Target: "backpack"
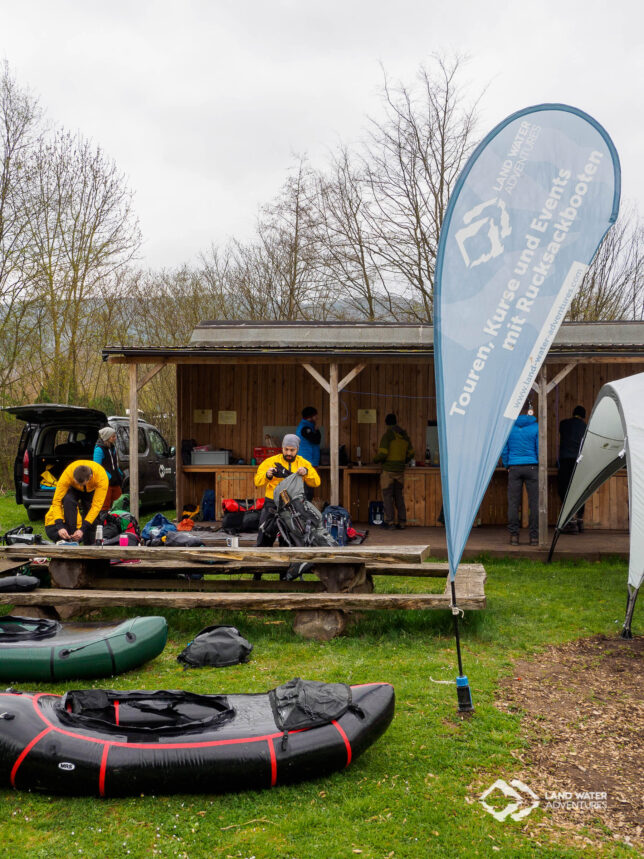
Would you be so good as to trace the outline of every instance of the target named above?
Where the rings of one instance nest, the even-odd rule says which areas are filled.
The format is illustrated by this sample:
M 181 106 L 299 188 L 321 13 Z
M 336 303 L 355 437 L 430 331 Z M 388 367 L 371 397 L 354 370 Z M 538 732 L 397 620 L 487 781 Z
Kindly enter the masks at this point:
M 103 526 L 104 545 L 114 545 L 118 544 L 120 535 L 126 533 L 133 535 L 136 539 L 133 543 L 140 543 L 141 535 L 137 519 L 131 514 L 125 511 L 117 511 L 112 509 L 101 513 L 97 519 L 97 523 Z
M 177 531 L 176 526 L 172 523 L 161 513 L 157 513 L 145 526 L 141 534 L 142 539 L 146 541 L 155 539 L 159 540 L 171 531 Z
M 323 525 L 328 532 L 336 541 L 338 545 L 342 546 L 346 545 L 349 539 L 348 531 L 351 527 L 351 519 L 347 510 L 341 506 L 333 505 L 327 505 L 324 509 L 322 515 Z
M 288 546 L 338 546 L 336 540 L 325 530 L 322 519 L 322 515 L 313 504 L 306 500 L 304 489 L 304 483 L 300 475 L 294 473 L 282 480 L 276 489 L 276 494 L 274 498 L 277 508 L 272 517 L 268 517 L 265 521 L 265 526 L 271 527 L 275 524 L 280 535 Z
M 213 489 L 209 489 L 204 491 L 200 505 L 203 521 L 214 521 L 216 517 L 215 512 L 215 493 Z
M 202 630 L 186 647 L 177 657 L 177 661 L 184 665 L 184 668 L 209 666 L 223 667 L 248 662 L 253 645 L 243 638 L 235 627 L 223 626 L 211 626 Z

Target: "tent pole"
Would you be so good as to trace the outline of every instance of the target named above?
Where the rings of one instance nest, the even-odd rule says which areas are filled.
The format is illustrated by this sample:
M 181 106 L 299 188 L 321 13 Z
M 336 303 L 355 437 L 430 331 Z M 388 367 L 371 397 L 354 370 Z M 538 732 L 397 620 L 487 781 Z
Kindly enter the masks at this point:
M 629 585 L 628 590 L 626 614 L 624 623 L 620 637 L 623 639 L 631 639 L 633 638 L 631 627 L 632 618 L 636 600 L 639 592 L 639 588 L 634 588 Z
M 561 532 L 557 527 L 555 530 L 547 560 L 547 564 L 551 562 L 553 555 L 559 536 Z

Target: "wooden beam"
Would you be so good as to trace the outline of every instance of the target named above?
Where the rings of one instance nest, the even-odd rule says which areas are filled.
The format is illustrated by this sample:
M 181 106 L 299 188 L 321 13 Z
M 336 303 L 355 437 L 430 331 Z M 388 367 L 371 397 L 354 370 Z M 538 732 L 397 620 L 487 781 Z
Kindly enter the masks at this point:
M 279 610 L 399 610 L 450 609 L 451 595 L 418 593 L 410 594 L 362 593 L 238 593 L 113 591 L 56 589 L 52 588 L 23 593 L 0 593 L 0 604 L 31 605 L 59 605 L 71 604 L 80 608 L 92 606 L 99 607 L 122 607 L 135 606 L 195 609 L 196 608 L 214 608 L 237 611 L 249 609 L 266 611 Z M 458 600 L 459 607 L 466 609 L 485 608 L 484 598 L 466 596 Z
M 137 386 L 137 364 L 129 364 L 129 406 L 130 410 L 129 443 L 129 480 L 130 512 L 138 521 L 139 515 L 139 471 L 138 448 L 138 409 Z
M 338 384 L 338 390 L 342 391 L 366 366 L 365 362 L 355 366 Z
M 431 550 L 429 545 L 407 545 L 324 547 L 271 547 L 241 546 L 235 549 L 227 547 L 202 547 L 188 548 L 182 547 L 112 546 L 14 545 L 0 547 L 0 559 L 17 559 L 44 556 L 72 560 L 134 559 L 162 561 L 170 560 L 179 561 L 223 562 L 242 561 L 251 566 L 257 561 L 265 561 L 270 563 L 313 562 L 317 564 L 338 563 L 364 563 L 377 562 L 383 565 L 400 561 L 411 563 L 420 563 L 430 556 Z M 210 567 L 204 566 L 204 573 L 208 573 Z
M 339 403 L 338 380 L 338 364 L 333 362 L 330 366 L 330 388 L 329 392 L 330 404 L 330 429 L 329 436 L 330 458 L 330 501 L 331 505 L 339 505 L 340 501 L 339 496 Z
M 547 393 L 549 393 L 581 362 L 575 361 L 568 364 L 548 383 L 547 388 Z
M 148 370 L 144 375 L 137 385 L 137 391 L 141 390 L 144 386 L 166 366 L 167 366 L 167 362 L 164 360 Z
M 330 386 L 324 377 L 310 364 L 306 362 L 303 366 L 323 388 L 327 393 L 330 393 Z
M 537 378 L 539 395 L 538 404 L 538 437 L 539 449 L 538 472 L 539 512 L 539 546 L 545 549 L 548 545 L 548 478 L 547 455 L 547 368 L 543 365 Z

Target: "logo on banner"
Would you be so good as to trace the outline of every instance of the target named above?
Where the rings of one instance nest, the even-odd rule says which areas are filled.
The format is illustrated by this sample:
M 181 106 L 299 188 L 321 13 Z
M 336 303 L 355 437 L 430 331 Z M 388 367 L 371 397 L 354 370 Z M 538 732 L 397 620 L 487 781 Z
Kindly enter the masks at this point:
M 506 238 L 512 233 L 509 216 L 504 201 L 499 198 L 493 198 L 474 207 L 463 215 L 463 222 L 466 226 L 462 227 L 455 235 L 455 240 L 465 263 L 468 268 L 472 268 L 501 255 L 505 249 L 502 240 Z M 473 254 L 479 254 L 473 258 Z

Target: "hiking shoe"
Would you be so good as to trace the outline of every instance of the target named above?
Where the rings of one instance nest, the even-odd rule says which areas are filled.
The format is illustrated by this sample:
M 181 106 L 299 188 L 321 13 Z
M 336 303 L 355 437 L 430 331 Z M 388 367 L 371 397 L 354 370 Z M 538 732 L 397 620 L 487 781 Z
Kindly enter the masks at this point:
M 395 527 L 398 530 L 404 530 L 406 527 L 406 523 L 400 523 L 400 522 L 396 524 Z
M 584 520 L 582 519 L 577 519 L 576 521 L 578 534 L 579 533 L 583 533 L 584 531 Z
M 510 538 L 510 545 L 517 546 L 519 545 L 519 539 L 518 535 L 511 535 Z
M 538 546 L 539 544 L 538 538 L 536 537 L 531 537 L 530 540 L 530 545 L 533 546 Z

